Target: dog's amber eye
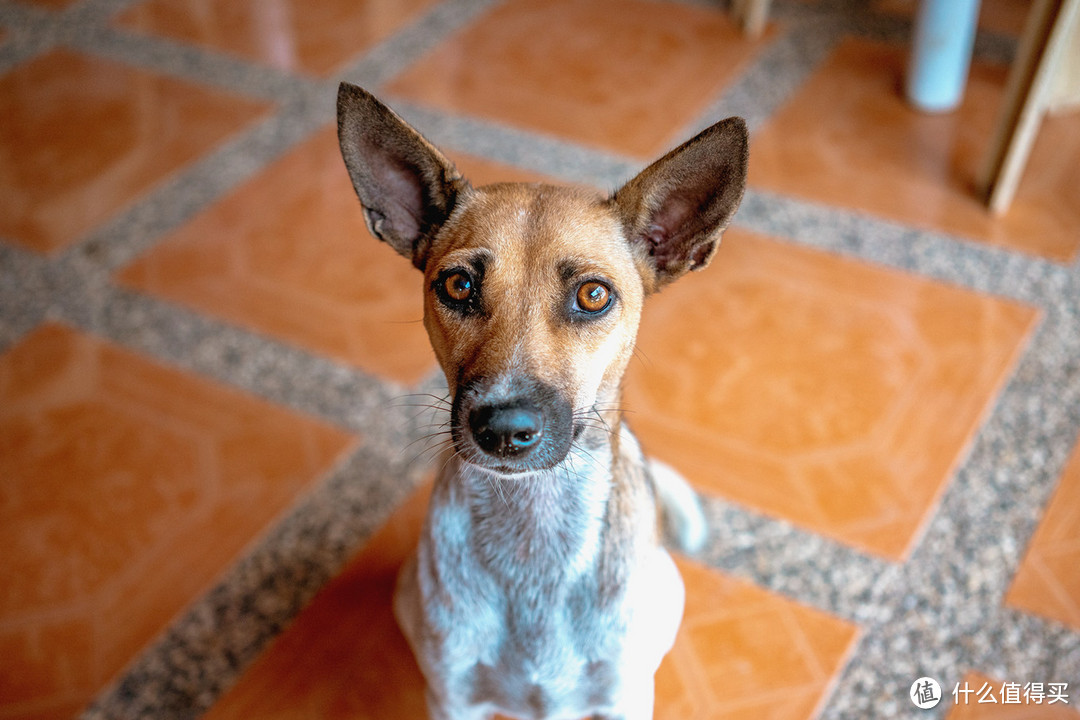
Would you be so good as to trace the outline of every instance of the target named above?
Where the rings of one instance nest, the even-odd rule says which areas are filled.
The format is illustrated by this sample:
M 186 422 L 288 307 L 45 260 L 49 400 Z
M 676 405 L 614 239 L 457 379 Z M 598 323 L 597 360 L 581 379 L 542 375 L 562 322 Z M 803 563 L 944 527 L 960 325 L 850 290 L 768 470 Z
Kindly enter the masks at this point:
M 465 272 L 453 272 L 445 278 L 443 288 L 447 297 L 456 302 L 463 302 L 469 299 L 473 292 L 473 281 Z
M 611 293 L 608 287 L 602 283 L 595 281 L 589 281 L 584 283 L 578 288 L 576 296 L 576 302 L 579 309 L 587 313 L 598 313 L 606 309 L 610 302 Z

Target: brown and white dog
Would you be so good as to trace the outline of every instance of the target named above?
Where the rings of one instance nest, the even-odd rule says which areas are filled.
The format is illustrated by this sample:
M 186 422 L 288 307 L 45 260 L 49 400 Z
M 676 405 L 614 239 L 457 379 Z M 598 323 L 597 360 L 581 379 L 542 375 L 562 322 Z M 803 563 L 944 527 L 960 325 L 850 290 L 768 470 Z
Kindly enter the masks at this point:
M 648 167 L 609 198 L 583 190 L 537 184 L 499 184 L 474 188 L 439 151 L 370 93 L 343 83 L 337 96 L 340 148 L 371 232 L 413 262 L 424 275 L 424 323 L 449 387 L 451 443 L 436 482 L 417 551 L 400 571 L 394 612 L 426 678 L 429 713 L 434 720 L 472 720 L 500 713 L 522 719 L 652 717 L 655 670 L 673 642 L 685 606 L 682 579 L 660 540 L 665 531 L 681 548 L 692 551 L 705 541 L 705 522 L 695 494 L 672 469 L 647 459 L 620 417 L 620 382 L 633 349 L 644 298 L 688 271 L 708 264 L 744 192 L 748 150 L 746 126 L 738 117 L 719 122 Z

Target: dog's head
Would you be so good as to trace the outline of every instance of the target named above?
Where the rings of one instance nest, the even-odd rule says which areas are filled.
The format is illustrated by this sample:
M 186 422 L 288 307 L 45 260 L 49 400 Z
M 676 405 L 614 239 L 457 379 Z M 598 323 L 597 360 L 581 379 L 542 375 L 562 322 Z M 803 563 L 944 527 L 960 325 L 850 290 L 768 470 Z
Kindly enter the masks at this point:
M 720 122 L 652 164 L 609 198 L 575 188 L 510 183 L 473 188 L 435 147 L 365 90 L 342 83 L 338 98 L 338 129 L 342 154 L 372 234 L 412 261 L 424 273 L 425 325 L 451 391 L 453 444 L 465 460 L 494 472 L 530 472 L 555 466 L 564 460 L 574 439 L 613 420 L 620 381 L 633 349 L 643 298 L 685 273 L 707 266 L 743 194 L 747 165 L 747 129 L 740 118 Z

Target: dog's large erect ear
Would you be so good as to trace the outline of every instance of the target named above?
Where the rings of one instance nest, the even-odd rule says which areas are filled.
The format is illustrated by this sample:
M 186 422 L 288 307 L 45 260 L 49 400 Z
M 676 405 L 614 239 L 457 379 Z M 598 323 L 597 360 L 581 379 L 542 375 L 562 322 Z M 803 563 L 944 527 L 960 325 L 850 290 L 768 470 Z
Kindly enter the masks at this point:
M 748 137 L 745 122 L 740 118 L 732 117 L 717 123 L 655 162 L 616 192 L 610 201 L 622 220 L 627 237 L 646 266 L 645 290 L 653 292 L 688 271 L 703 268 L 709 263 L 719 243 L 721 235 L 739 206 L 745 187 L 748 161 Z
M 337 105 L 339 142 L 344 161 L 356 192 L 363 206 L 365 218 L 370 231 L 423 270 L 434 234 L 451 213 L 458 195 L 469 186 L 449 160 L 415 130 L 367 91 L 346 82 L 339 86 Z

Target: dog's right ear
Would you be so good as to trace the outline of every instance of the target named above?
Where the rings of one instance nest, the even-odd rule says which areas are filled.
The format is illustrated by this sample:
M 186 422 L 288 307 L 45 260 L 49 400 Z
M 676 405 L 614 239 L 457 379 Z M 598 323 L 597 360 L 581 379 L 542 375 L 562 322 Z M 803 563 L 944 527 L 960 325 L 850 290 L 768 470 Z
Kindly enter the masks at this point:
M 458 197 L 469 186 L 451 162 L 409 125 L 370 93 L 354 85 L 340 83 L 337 102 L 338 130 L 340 149 L 355 190 L 361 202 L 368 227 L 374 236 L 386 242 L 420 269 L 424 269 L 433 236 L 449 216 Z

